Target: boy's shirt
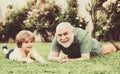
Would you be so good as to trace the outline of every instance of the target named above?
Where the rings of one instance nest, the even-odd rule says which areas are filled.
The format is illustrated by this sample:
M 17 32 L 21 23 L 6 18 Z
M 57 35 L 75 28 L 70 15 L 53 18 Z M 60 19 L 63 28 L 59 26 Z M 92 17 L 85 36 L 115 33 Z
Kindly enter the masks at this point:
M 9 58 L 12 60 L 20 61 L 22 58 L 36 58 L 39 54 L 35 51 L 37 50 L 33 49 L 29 52 L 27 56 L 25 54 L 22 50 L 21 52 L 21 49 L 16 47 L 17 48 L 14 48 L 13 52 L 10 53 Z

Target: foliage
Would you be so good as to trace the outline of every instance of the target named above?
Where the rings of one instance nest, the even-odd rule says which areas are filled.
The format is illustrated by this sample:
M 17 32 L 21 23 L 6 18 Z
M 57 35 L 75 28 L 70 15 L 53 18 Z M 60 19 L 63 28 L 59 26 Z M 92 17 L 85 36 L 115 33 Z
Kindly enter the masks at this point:
M 14 39 L 15 39 L 16 34 L 21 30 L 23 29 L 23 20 L 25 20 L 27 16 L 27 13 L 28 9 L 29 8 L 25 7 L 22 9 L 18 9 L 11 6 L 10 10 L 8 7 L 8 11 L 6 17 L 6 22 L 4 26 L 2 27 L 4 28 L 1 32 L 3 36 L 4 34 L 3 41 L 8 41 L 9 36 L 10 37 Z
M 73 26 L 80 27 L 81 27 L 83 26 L 79 24 L 81 24 L 79 17 L 77 15 L 77 4 L 76 0 L 69 0 L 71 1 L 68 0 L 68 9 L 65 13 L 61 13 L 58 20 L 60 21 L 58 22 L 62 22 L 66 21 L 70 22 Z
M 31 10 L 28 12 L 27 18 L 28 19 L 24 20 L 24 25 L 25 23 L 24 27 L 25 29 L 34 30 L 32 31 L 36 30 L 40 33 L 43 39 L 43 41 L 48 41 L 46 42 L 51 41 L 51 37 L 49 36 L 53 36 L 53 32 L 55 32 L 55 29 L 54 29 L 58 23 L 58 20 L 57 19 L 60 13 L 60 8 L 53 3 L 49 4 L 47 3 L 42 6 L 42 4 L 37 5 L 34 7 L 31 6 Z M 41 8 L 42 7 L 44 8 Z
M 97 38 L 99 40 L 120 40 L 119 38 L 120 36 L 120 32 L 119 34 L 120 30 L 119 31 L 120 27 L 120 23 L 119 25 L 120 21 L 119 19 L 120 15 L 120 10 L 119 12 L 120 8 L 119 5 L 119 1 L 114 2 L 116 3 L 111 3 L 108 5 L 107 5 L 109 2 L 105 0 L 101 1 L 102 0 L 94 0 L 93 13 L 93 17 L 94 17 L 93 21 L 95 25 L 94 32 L 93 31 L 93 36 Z M 106 5 L 106 7 L 103 7 L 104 4 L 104 6 Z M 106 4 L 105 3 L 106 1 Z M 113 35 L 114 34 L 116 35 Z
M 24 20 L 25 28 L 32 29 L 32 27 L 35 31 L 35 29 L 39 31 L 43 28 L 48 28 L 52 30 L 53 29 L 52 26 L 55 25 L 56 19 L 59 14 L 59 8 L 54 4 L 46 4 L 45 3 L 44 8 L 39 7 L 42 5 L 40 4 L 37 6 L 32 8 L 32 7 L 31 5 L 31 9 L 28 13 L 27 18 L 28 19 Z
M 59 23 L 64 21 L 68 21 L 69 22 L 74 26 L 80 27 L 79 26 L 79 24 L 82 22 L 80 22 L 78 17 L 77 16 L 77 8 L 76 1 L 72 0 L 70 1 L 68 1 L 68 6 L 69 4 L 68 10 L 63 13 L 62 12 L 60 8 L 56 5 L 54 4 L 56 3 L 48 3 L 44 4 L 44 6 L 45 7 L 41 8 L 43 6 L 41 6 L 42 4 L 37 5 L 36 8 L 30 9 L 32 10 L 28 12 L 28 16 L 25 22 L 26 27 L 29 28 L 33 28 L 37 30 L 42 36 L 44 39 L 44 41 L 51 41 L 51 38 L 47 38 L 51 36 L 53 37 L 54 33 L 55 33 L 55 29 L 58 24 Z
M 120 1 L 118 0 L 115 4 L 111 4 L 109 8 L 110 9 L 105 9 L 108 11 L 109 21 L 108 23 L 110 26 L 108 30 L 108 32 L 106 32 L 106 36 L 108 40 L 111 39 L 113 39 L 117 41 L 118 40 L 120 40 L 120 18 L 119 20 L 120 16 Z
M 11 60 L 5 59 L 5 58 L 2 52 L 0 50 L 0 59 L 1 57 L 0 64 L 0 74 L 119 74 L 120 72 L 120 61 L 119 63 L 120 59 L 120 51 L 109 54 L 103 56 L 99 56 L 91 58 L 90 60 L 80 61 L 75 61 L 64 63 L 60 63 L 53 61 L 51 61 L 47 59 L 49 52 L 51 43 L 35 43 L 35 47 L 40 55 L 44 57 L 44 58 L 47 62 L 49 64 L 44 65 L 40 64 L 42 63 L 36 62 L 32 64 L 29 64 L 17 62 Z M 15 45 L 15 43 L 8 43 L 8 48 L 12 49 Z M 1 43 L 0 46 L 2 45 Z
M 71 1 L 68 1 L 68 3 L 70 7 L 68 8 L 68 11 L 65 12 L 65 13 L 62 13 L 61 10 L 57 5 L 55 5 L 55 3 L 46 3 L 46 4 L 37 3 L 38 5 L 36 5 L 34 6 L 30 2 L 27 7 L 20 10 L 19 9 L 15 9 L 14 8 L 9 10 L 10 13 L 9 13 L 10 15 L 8 16 L 7 21 L 4 30 L 6 34 L 5 35 L 8 38 L 8 36 L 10 37 L 15 38 L 16 34 L 21 30 L 23 29 L 27 29 L 32 31 L 37 30 L 38 33 L 40 33 L 43 39 L 43 41 L 47 41 L 48 42 L 48 41 L 51 41 L 51 38 L 52 38 L 55 32 L 55 29 L 58 24 L 59 23 L 63 21 L 68 21 L 73 24 L 74 26 L 78 26 L 79 27 L 79 24 L 80 24 L 79 18 L 77 17 L 77 12 L 76 11 L 77 11 L 76 7 L 78 7 L 76 6 L 76 1 L 74 2 L 74 0 L 73 1 L 71 0 Z M 13 32 L 14 34 L 12 34 L 12 36 L 7 33 L 10 32 L 10 31 Z M 13 30 L 13 25 L 15 29 Z M 9 31 L 7 31 L 7 28 Z M 7 36 L 7 34 L 9 35 Z M 44 5 L 42 6 L 42 5 Z M 50 36 L 52 36 L 50 37 Z M 15 30 L 15 31 L 14 31 Z M 6 38 L 5 38 L 6 39 Z
M 54 3 L 50 3 L 46 2 L 45 4 L 37 3 L 37 5 L 34 5 L 30 2 L 25 8 L 17 9 L 13 7 L 12 9 L 10 5 L 7 15 L 7 21 L 4 27 L 3 25 L 3 28 L 5 29 L 0 30 L 0 36 L 1 40 L 6 41 L 8 40 L 8 37 L 12 37 L 14 40 L 16 35 L 20 30 L 25 29 L 27 29 L 32 31 L 37 30 L 38 33 L 40 33 L 43 40 L 44 41 L 51 41 L 54 35 L 56 26 L 61 22 L 66 21 L 70 22 L 73 26 L 80 27 L 84 29 L 87 23 L 83 20 L 85 19 L 79 19 L 81 18 L 77 17 L 77 0 L 67 0 L 68 2 L 68 10 L 63 13 L 62 13 L 60 8 Z M 116 40 L 120 40 L 120 18 L 119 20 L 120 14 L 120 1 L 118 0 L 117 1 L 116 3 L 110 3 L 110 5 L 106 7 L 108 8 L 103 7 L 103 4 L 107 1 L 105 0 L 92 0 L 92 12 L 91 12 L 93 20 L 94 26 L 93 37 L 97 38 L 99 40 L 112 40 L 110 39 Z M 115 34 L 117 35 L 112 35 Z M 12 33 L 9 33 L 10 32 Z

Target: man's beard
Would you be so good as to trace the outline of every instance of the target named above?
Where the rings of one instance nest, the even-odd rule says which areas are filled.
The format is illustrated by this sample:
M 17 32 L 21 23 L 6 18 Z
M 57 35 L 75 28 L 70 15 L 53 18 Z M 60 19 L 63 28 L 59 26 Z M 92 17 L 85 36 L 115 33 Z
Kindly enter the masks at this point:
M 70 36 L 72 37 L 68 40 L 70 41 L 64 42 L 66 43 L 59 42 L 63 47 L 68 48 L 72 43 L 74 39 L 74 36 Z

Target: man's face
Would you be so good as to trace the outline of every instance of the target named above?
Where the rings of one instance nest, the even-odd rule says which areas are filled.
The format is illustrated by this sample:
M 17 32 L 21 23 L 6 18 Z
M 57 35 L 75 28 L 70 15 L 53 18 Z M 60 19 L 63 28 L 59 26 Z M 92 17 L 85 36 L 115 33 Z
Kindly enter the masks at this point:
M 65 29 L 57 31 L 56 35 L 57 33 L 57 39 L 59 44 L 60 44 L 64 47 L 66 48 L 70 46 L 72 43 L 74 39 L 74 32 L 71 30 L 68 29 Z

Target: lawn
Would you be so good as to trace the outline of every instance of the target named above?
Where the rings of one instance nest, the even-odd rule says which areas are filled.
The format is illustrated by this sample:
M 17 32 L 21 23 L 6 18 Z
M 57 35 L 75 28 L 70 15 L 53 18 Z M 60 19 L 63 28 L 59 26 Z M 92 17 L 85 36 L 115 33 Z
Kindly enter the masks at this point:
M 36 62 L 32 64 L 22 63 L 20 63 L 6 59 L 5 59 L 3 54 L 1 50 L 0 53 L 0 74 L 120 74 L 120 51 L 109 54 L 102 56 L 100 56 L 94 57 L 89 60 L 79 61 L 75 61 L 64 63 L 59 63 L 55 61 L 51 61 L 47 59 L 47 57 L 49 53 L 51 43 L 42 43 L 36 42 L 35 45 L 35 47 L 41 56 L 43 56 L 48 63 L 45 65 L 40 64 L 42 63 Z M 8 48 L 12 49 L 15 45 L 15 43 L 8 43 Z M 0 43 L 0 48 L 2 44 L 3 43 Z

